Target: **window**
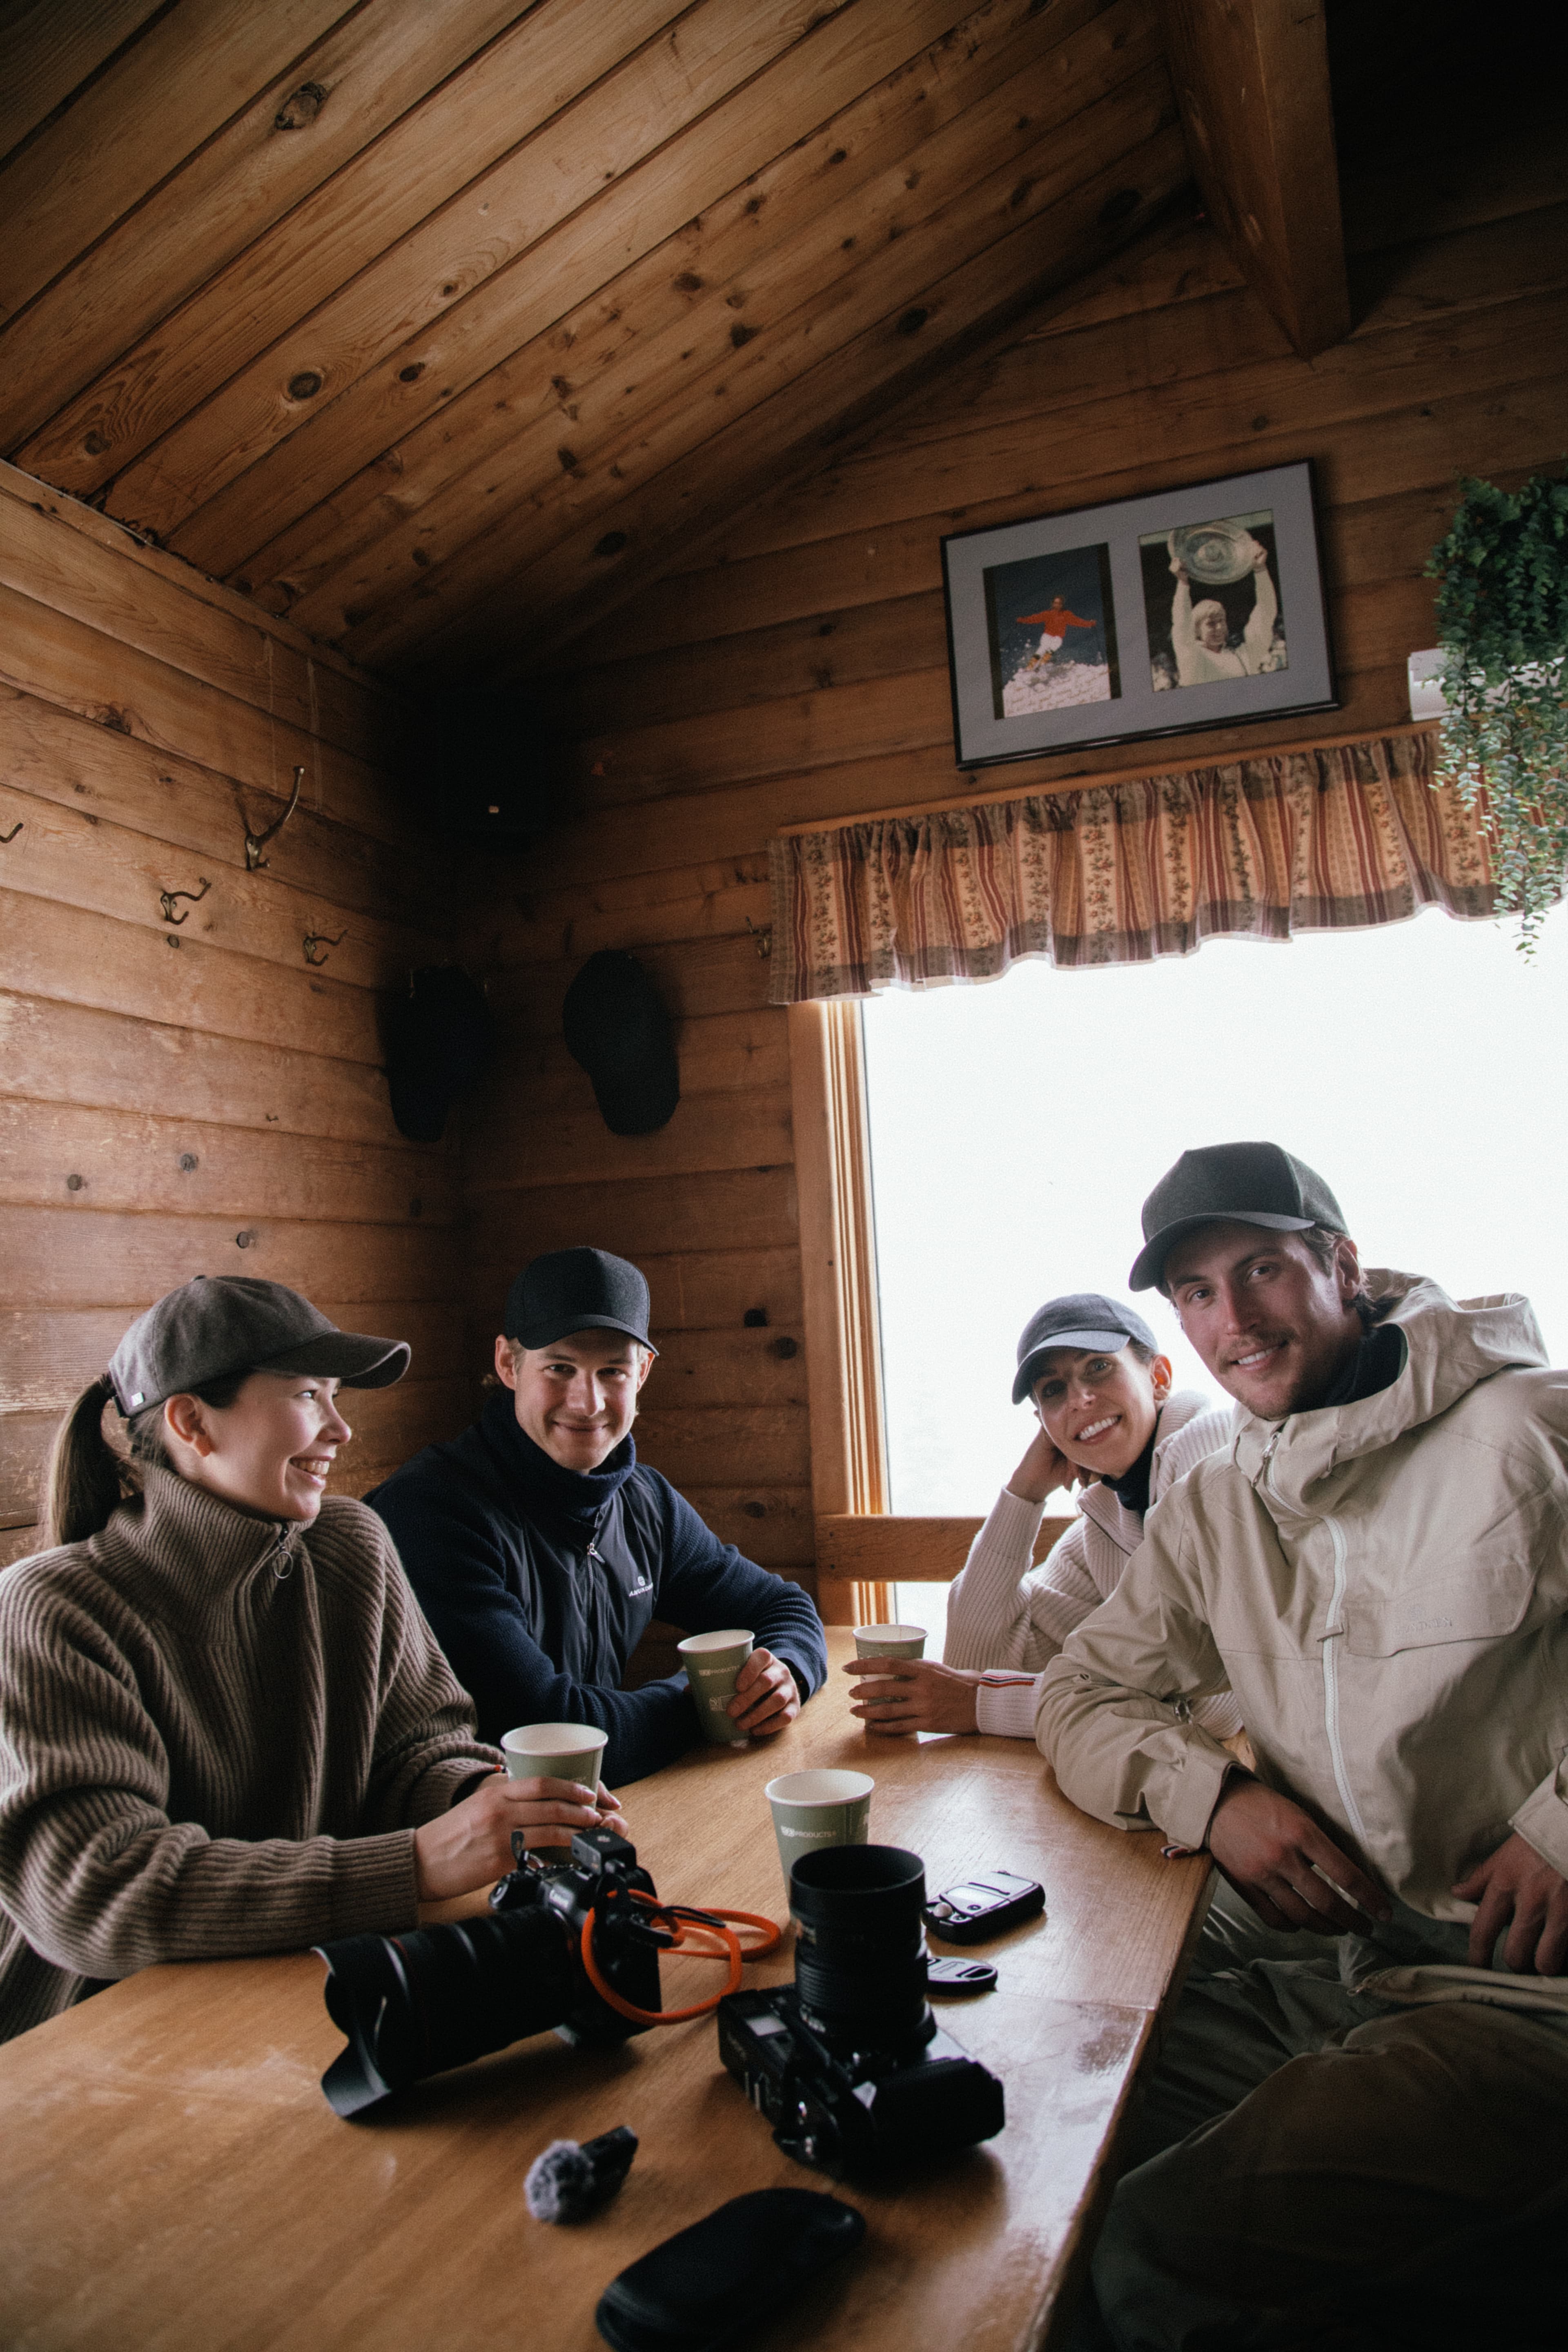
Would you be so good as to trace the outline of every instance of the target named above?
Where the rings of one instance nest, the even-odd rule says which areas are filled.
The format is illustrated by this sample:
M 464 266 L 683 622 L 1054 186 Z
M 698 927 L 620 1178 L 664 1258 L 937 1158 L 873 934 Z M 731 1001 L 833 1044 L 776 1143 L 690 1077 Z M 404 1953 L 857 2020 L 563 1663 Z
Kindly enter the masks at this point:
M 1017 1334 L 1032 1309 L 1055 1292 L 1092 1288 L 1125 1297 L 1145 1192 L 1187 1146 L 1243 1138 L 1277 1139 L 1321 1172 L 1339 1198 L 1365 1264 L 1428 1273 L 1456 1297 L 1512 1288 L 1531 1296 L 1556 1361 L 1568 1350 L 1568 908 L 1556 910 L 1531 961 L 1519 955 L 1511 925 L 1456 922 L 1438 913 L 1366 931 L 1301 936 L 1287 946 L 1216 940 L 1188 960 L 1068 972 L 1029 962 L 994 984 L 886 994 L 864 1005 L 865 1064 L 874 1192 L 890 1511 L 901 1515 L 984 1515 L 1028 1443 L 1027 1408 L 1008 1402 Z M 1177 1383 L 1215 1391 L 1161 1297 L 1149 1293 L 1138 1302 L 1175 1362 Z M 900 1611 L 938 1601 L 942 1588 L 902 1587 Z

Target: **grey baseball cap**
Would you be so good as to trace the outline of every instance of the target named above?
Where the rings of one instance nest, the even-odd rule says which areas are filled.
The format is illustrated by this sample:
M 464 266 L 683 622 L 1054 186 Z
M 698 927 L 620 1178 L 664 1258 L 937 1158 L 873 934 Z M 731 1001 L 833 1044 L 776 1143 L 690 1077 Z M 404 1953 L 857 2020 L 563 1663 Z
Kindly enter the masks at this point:
M 531 1349 L 547 1347 L 580 1330 L 601 1328 L 624 1334 L 658 1354 L 647 1336 L 651 1295 L 645 1276 L 631 1262 L 595 1248 L 584 1246 L 539 1255 L 513 1280 L 505 1307 L 504 1335 Z
M 1017 1344 L 1017 1367 L 1011 1397 L 1016 1405 L 1030 1392 L 1050 1351 L 1059 1349 L 1114 1353 L 1134 1339 L 1157 1354 L 1159 1345 L 1152 1329 L 1136 1312 L 1100 1294 L 1070 1294 L 1049 1301 L 1030 1318 Z
M 1130 1272 L 1130 1286 L 1136 1292 L 1159 1284 L 1168 1252 L 1180 1236 L 1211 1222 L 1235 1222 L 1279 1231 L 1302 1231 L 1317 1223 L 1342 1234 L 1348 1230 L 1336 1198 L 1317 1173 L 1275 1143 L 1254 1140 L 1186 1150 L 1147 1197 L 1141 1214 L 1145 1244 Z
M 342 1331 L 300 1295 L 278 1283 L 250 1278 L 197 1276 L 166 1295 L 129 1328 L 107 1367 L 120 1412 L 126 1415 L 151 1409 L 173 1396 L 235 1373 L 254 1370 L 337 1378 L 344 1386 L 370 1388 L 392 1385 L 407 1370 L 411 1351 L 405 1342 Z

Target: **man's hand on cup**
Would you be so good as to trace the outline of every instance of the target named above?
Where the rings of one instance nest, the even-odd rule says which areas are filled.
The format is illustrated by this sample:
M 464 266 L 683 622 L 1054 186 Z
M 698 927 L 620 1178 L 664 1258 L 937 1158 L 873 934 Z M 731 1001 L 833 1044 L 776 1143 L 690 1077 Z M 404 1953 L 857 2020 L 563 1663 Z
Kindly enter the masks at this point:
M 1505 1927 L 1510 1927 L 1502 1960 L 1508 1972 L 1554 1975 L 1568 1972 L 1568 1882 L 1517 1832 L 1452 1890 L 1456 1897 L 1479 1906 L 1470 1928 L 1468 1959 L 1470 1966 L 1489 1969 L 1496 1942 Z
M 581 1784 L 540 1777 L 512 1779 L 498 1770 L 469 1795 L 415 1832 L 417 1899 L 422 1903 L 438 1902 L 489 1885 L 516 1867 L 511 1844 L 512 1832 L 523 1832 L 530 1847 L 568 1847 L 575 1832 L 605 1826 L 623 1835 L 629 1833 L 616 1799 L 602 1790 L 598 1795 Z
M 1300 1805 L 1248 1776 L 1227 1780 L 1210 1822 L 1206 1843 L 1218 1868 L 1269 1927 L 1342 1934 L 1364 1924 L 1365 1914 L 1383 1921 L 1392 1916 L 1387 1895 L 1334 1845 Z
M 752 1738 L 770 1738 L 784 1731 L 800 1712 L 800 1695 L 789 1668 L 765 1649 L 756 1648 L 743 1663 L 737 1676 L 734 1695 L 726 1708 L 739 1730 Z
M 868 1677 L 851 1690 L 852 1713 L 863 1720 L 868 1732 L 881 1736 L 908 1736 L 919 1732 L 973 1733 L 977 1730 L 976 1691 L 982 1675 L 930 1660 L 857 1658 L 845 1662 L 841 1671 Z

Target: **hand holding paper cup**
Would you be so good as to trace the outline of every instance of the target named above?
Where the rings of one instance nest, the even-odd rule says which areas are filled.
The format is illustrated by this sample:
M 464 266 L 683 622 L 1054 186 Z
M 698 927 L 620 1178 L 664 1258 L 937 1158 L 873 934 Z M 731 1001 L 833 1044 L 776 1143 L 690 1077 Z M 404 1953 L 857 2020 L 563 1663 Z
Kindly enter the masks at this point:
M 521 1727 L 506 1732 L 501 1741 L 508 1774 L 514 1779 L 542 1777 L 579 1783 L 598 1792 L 603 1755 L 609 1736 L 606 1730 L 586 1724 L 548 1723 Z
M 755 1643 L 751 1631 L 732 1629 L 699 1633 L 685 1638 L 678 1645 L 704 1736 L 710 1743 L 738 1747 L 747 1746 L 747 1735 L 740 1731 L 728 1708 L 734 1696 L 737 1678 Z
M 868 1775 L 850 1770 L 816 1769 L 784 1775 L 765 1786 L 787 1890 L 794 1863 L 803 1855 L 826 1847 L 866 1843 L 868 1839 L 869 1801 L 875 1783 Z
M 857 1656 L 868 1660 L 921 1659 L 923 1655 L 926 1632 L 923 1627 L 898 1624 L 879 1624 L 854 1628 Z M 868 1706 L 889 1703 L 892 1695 L 889 1690 L 888 1700 L 864 1702 Z M 868 1731 L 871 1726 L 867 1718 L 864 1727 Z

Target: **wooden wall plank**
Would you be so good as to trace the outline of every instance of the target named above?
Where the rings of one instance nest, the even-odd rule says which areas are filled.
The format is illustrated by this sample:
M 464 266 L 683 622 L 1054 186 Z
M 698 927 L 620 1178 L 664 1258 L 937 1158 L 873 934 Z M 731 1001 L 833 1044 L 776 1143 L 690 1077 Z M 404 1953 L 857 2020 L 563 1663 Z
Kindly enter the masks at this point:
M 769 1486 L 758 1491 L 747 1486 L 690 1486 L 683 1488 L 684 1496 L 716 1535 L 761 1565 L 797 1571 L 794 1580 L 811 1583 L 814 1549 L 809 1488 Z
M 30 1099 L 134 1112 L 155 1101 L 165 1117 L 272 1134 L 367 1144 L 406 1156 L 411 1166 L 423 1148 L 405 1143 L 393 1126 L 385 1076 L 374 1065 L 326 1060 L 310 1052 L 195 1030 L 138 1012 L 68 1003 L 46 996 L 0 992 L 0 1051 L 12 1088 L 25 1087 Z
M 784 1165 L 680 1177 L 652 1176 L 585 1196 L 580 1182 L 533 1190 L 521 1204 L 505 1195 L 481 1195 L 472 1205 L 468 1240 L 470 1261 L 480 1275 L 504 1282 L 531 1257 L 542 1252 L 588 1244 L 633 1259 L 654 1280 L 647 1260 L 655 1256 L 682 1256 L 717 1247 L 771 1250 L 795 1231 L 793 1171 Z M 656 1298 L 655 1314 L 658 1320 L 685 1321 Z
M 218 950 L 296 972 L 310 964 L 303 944 L 310 937 L 334 941 L 324 959 L 337 982 L 381 990 L 395 990 L 416 966 L 445 961 L 446 941 L 437 930 L 416 931 L 355 910 L 337 908 L 324 894 L 299 890 L 269 875 L 204 859 L 212 871 L 196 874 L 193 857 L 87 810 L 56 803 L 0 786 L 0 833 L 23 828 L 0 868 L 12 889 L 51 903 L 87 910 Z M 176 902 L 174 920 L 163 909 L 163 893 L 192 893 L 196 903 Z M 265 989 L 271 976 L 256 970 L 241 984 Z
M 734 1484 L 742 1472 L 755 1486 L 799 1487 L 809 1475 L 810 1454 L 805 1408 L 773 1406 L 759 1408 L 734 1406 L 667 1412 L 654 1407 L 639 1413 L 636 1426 L 639 1455 L 659 1470 L 678 1487 Z
M 180 0 L 0 172 L 0 203 L 8 229 L 0 255 L 0 315 L 13 316 L 88 243 L 130 210 L 181 158 L 191 153 L 342 14 L 342 0 L 272 0 L 260 11 L 248 0 Z M 161 140 L 147 137 L 149 120 L 162 126 Z
M 580 1168 L 598 1184 L 637 1181 L 649 1175 L 688 1175 L 785 1163 L 792 1155 L 788 1087 L 723 1093 L 684 1095 L 668 1123 L 650 1136 L 619 1137 L 611 1133 L 593 1104 L 576 1111 L 545 1112 L 534 1103 L 521 1105 L 515 1120 L 490 1119 L 466 1156 L 464 1180 L 471 1202 L 485 1194 L 515 1195 L 517 1213 L 527 1216 L 526 1192 L 555 1183 L 562 1166 Z
M 0 684 L 0 771 L 6 782 L 33 796 L 112 820 L 175 853 L 244 871 L 246 835 L 283 815 L 288 803 L 99 722 Z M 267 847 L 265 877 L 324 898 L 331 906 L 428 929 L 439 906 L 443 927 L 447 914 L 428 865 L 301 804 Z
M 705 1329 L 696 1332 L 651 1328 L 651 1338 L 660 1351 L 642 1394 L 642 1409 L 668 1413 L 721 1406 L 805 1405 L 805 1374 L 801 1329 L 763 1328 Z
M 133 924 L 107 925 L 101 916 L 54 904 L 44 913 L 26 897 L 0 888 L 0 987 L 23 995 L 49 998 L 345 1062 L 381 1065 L 375 998 L 367 990 L 334 982 L 329 967 L 316 974 L 268 967 L 261 985 L 256 966 L 175 933 L 158 934 Z
M 166 314 L 362 150 L 519 13 L 519 0 L 447 0 L 439 9 L 409 9 L 405 0 L 370 0 L 348 11 L 322 42 L 289 60 L 287 70 L 64 272 L 29 308 L 26 336 L 0 337 L 11 429 L 18 437 L 30 433 Z M 277 119 L 294 92 L 311 81 L 327 95 L 311 120 L 290 109 L 290 127 L 280 133 Z
M 171 1213 L 97 1212 L 85 1192 L 78 1207 L 10 1206 L 4 1220 L 12 1267 L 7 1304 L 15 1308 L 47 1309 L 124 1305 L 130 1314 L 196 1274 L 245 1276 L 282 1282 L 311 1297 L 337 1297 L 362 1313 L 371 1309 L 384 1316 L 405 1299 L 437 1303 L 449 1295 L 455 1264 L 451 1232 L 436 1226 L 385 1227 L 327 1221 L 238 1220 Z
M 196 761 L 254 790 L 287 799 L 295 763 L 306 766 L 304 799 L 313 809 L 401 848 L 431 856 L 430 841 L 369 764 L 279 719 L 271 723 L 203 681 L 0 583 L 0 679 L 90 719 Z
M 451 1226 L 458 1214 L 456 1162 L 437 1147 L 379 1152 L 361 1140 L 341 1141 L 180 1119 L 152 1112 L 118 1112 L 93 1106 L 51 1104 L 13 1095 L 0 1098 L 0 1204 L 83 1205 L 97 1211 L 153 1212 L 178 1204 L 179 1213 L 219 1215 L 243 1225 L 259 1218 L 405 1225 Z
M 56 493 L 24 494 L 29 478 L 9 467 L 0 469 L 0 582 L 226 693 L 362 759 L 370 746 L 384 757 L 391 748 L 384 694 L 373 694 L 312 652 L 302 653 L 262 614 L 243 617 L 223 605 L 193 594 L 186 580 L 172 578 L 167 570 L 138 562 L 138 592 L 133 601 L 113 592 L 117 574 L 103 564 L 100 544 L 72 526 L 71 502 Z

